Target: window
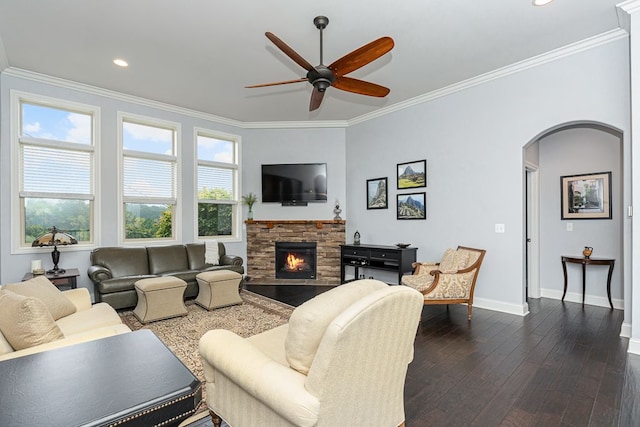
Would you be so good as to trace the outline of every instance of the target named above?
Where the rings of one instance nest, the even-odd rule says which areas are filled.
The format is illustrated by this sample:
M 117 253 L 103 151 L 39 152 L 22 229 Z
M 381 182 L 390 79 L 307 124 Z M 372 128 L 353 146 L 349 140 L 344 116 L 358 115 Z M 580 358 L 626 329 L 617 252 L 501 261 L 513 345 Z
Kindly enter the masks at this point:
M 20 224 L 17 248 L 30 247 L 33 240 L 54 226 L 74 236 L 80 245 L 94 243 L 94 212 L 96 176 L 96 133 L 99 108 L 38 96 L 12 92 L 12 111 L 17 112 L 13 135 L 17 142 L 14 160 L 18 165 L 15 184 L 17 198 L 15 218 L 19 218 Z
M 196 130 L 197 156 L 197 230 L 199 238 L 214 237 L 239 236 L 239 212 L 240 206 L 238 202 L 238 137 L 228 135 L 222 136 L 218 134 L 201 130 Z
M 124 241 L 138 241 L 154 239 L 177 240 L 176 224 L 177 204 L 177 138 L 179 125 L 141 117 L 121 116 L 119 121 L 121 125 L 122 169 L 121 179 L 122 209 L 122 218 Z

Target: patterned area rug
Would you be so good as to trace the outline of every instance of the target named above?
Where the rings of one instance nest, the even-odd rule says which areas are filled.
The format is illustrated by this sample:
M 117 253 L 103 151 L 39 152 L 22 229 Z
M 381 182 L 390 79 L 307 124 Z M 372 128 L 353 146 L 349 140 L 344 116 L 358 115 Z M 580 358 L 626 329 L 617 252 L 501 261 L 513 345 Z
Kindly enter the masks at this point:
M 186 301 L 188 312 L 187 316 L 180 317 L 143 324 L 138 321 L 131 311 L 124 311 L 120 313 L 123 322 L 133 330 L 146 329 L 152 330 L 203 384 L 203 402 L 204 400 L 204 386 L 205 382 L 201 360 L 198 350 L 198 342 L 201 336 L 208 331 L 214 329 L 227 329 L 243 337 L 248 337 L 281 325 L 287 322 L 293 309 L 293 307 L 248 291 L 244 290 L 241 293 L 243 304 L 208 311 L 199 306 L 192 300 Z M 201 404 L 201 410 L 207 407 Z

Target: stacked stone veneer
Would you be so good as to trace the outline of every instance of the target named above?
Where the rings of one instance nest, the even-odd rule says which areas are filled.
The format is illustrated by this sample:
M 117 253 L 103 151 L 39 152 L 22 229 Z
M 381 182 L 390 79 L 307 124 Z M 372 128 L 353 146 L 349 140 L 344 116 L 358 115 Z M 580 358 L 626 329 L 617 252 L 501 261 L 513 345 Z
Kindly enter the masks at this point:
M 339 283 L 340 279 L 340 245 L 345 243 L 345 220 L 250 220 L 246 222 L 247 244 L 247 274 L 255 281 L 275 281 L 275 242 L 317 242 L 317 267 L 316 282 Z

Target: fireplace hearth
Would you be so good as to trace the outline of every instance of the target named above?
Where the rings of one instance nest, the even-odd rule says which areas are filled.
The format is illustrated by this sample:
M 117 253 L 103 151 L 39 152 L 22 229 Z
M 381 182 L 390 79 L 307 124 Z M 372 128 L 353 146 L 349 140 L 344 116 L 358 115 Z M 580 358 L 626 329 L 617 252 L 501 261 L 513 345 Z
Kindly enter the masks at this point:
M 275 242 L 275 277 L 279 279 L 315 279 L 317 274 L 316 270 L 317 262 L 317 246 L 316 242 Z

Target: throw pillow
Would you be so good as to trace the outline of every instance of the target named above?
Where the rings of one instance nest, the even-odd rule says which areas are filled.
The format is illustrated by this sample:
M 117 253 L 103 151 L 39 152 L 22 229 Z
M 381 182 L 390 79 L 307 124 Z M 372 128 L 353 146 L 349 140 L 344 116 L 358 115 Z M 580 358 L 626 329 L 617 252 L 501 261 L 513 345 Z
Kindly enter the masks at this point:
M 215 265 L 219 265 L 219 255 L 218 240 L 209 240 L 205 242 L 205 263 Z
M 49 311 L 54 320 L 67 316 L 76 312 L 76 306 L 67 298 L 63 294 L 59 289 L 44 276 L 37 276 L 32 279 L 23 282 L 5 285 L 3 288 L 17 294 L 29 297 L 34 297 L 42 301 Z
M 64 336 L 52 317 L 44 303 L 36 298 L 19 295 L 3 289 L 0 293 L 0 311 L 2 315 L 0 319 L 0 330 L 14 350 L 20 350 L 64 338 Z
M 389 285 L 377 280 L 366 279 L 348 283 L 321 294 L 306 302 L 295 309 L 290 317 L 288 332 L 285 341 L 285 355 L 290 367 L 306 375 L 311 366 L 320 343 L 328 326 L 339 314 L 356 301 L 367 295 Z

